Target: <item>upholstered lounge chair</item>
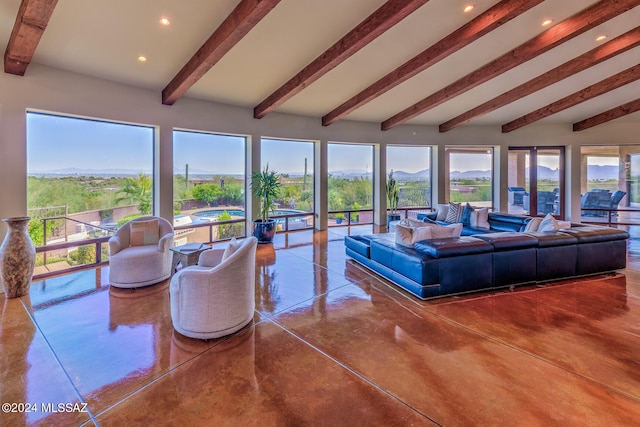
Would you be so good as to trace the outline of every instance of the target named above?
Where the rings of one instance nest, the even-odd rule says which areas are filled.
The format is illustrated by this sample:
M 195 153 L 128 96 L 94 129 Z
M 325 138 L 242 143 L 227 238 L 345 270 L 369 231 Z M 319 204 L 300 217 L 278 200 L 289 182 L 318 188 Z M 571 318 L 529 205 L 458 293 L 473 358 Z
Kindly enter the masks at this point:
M 109 240 L 110 258 L 109 280 L 111 285 L 120 288 L 136 288 L 154 284 L 171 277 L 172 253 L 169 249 L 173 246 L 173 227 L 168 221 L 160 217 L 145 216 L 133 220 L 121 226 Z
M 227 249 L 213 249 L 203 252 L 199 258 L 198 265 L 184 268 L 173 276 L 170 286 L 170 296 L 171 314 L 174 328 L 181 334 L 191 338 L 204 339 L 218 338 L 238 331 L 253 320 L 255 305 L 255 276 L 257 239 L 252 236 L 237 244 L 232 241 Z

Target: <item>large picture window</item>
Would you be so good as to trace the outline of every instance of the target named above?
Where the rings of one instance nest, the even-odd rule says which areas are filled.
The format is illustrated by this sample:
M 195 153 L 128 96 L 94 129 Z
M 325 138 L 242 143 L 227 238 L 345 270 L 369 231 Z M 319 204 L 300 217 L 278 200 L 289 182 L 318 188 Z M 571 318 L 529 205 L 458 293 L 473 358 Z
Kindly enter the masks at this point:
M 245 173 L 246 137 L 240 136 L 181 130 L 175 130 L 173 134 L 174 162 L 174 224 L 179 227 L 195 224 L 224 222 L 213 229 L 210 236 L 208 227 L 199 227 L 177 230 L 175 238 L 176 245 L 245 236 Z
M 373 145 L 355 144 L 328 143 L 328 195 L 329 211 L 360 210 L 367 210 L 367 212 L 352 212 L 350 219 L 350 223 L 371 223 L 373 219 L 372 209 L 373 205 Z M 340 223 L 344 216 L 340 213 L 330 215 L 330 221 Z
M 103 235 L 132 218 L 153 213 L 153 154 L 155 127 L 37 112 L 27 112 L 27 193 L 28 213 L 32 220 L 29 226 L 30 234 L 36 246 L 82 240 Z M 83 246 L 48 254 L 40 254 L 37 263 L 42 264 L 65 262 L 73 265 L 93 263 L 96 259 L 95 247 Z
M 417 146 L 403 146 L 391 145 L 387 147 L 387 176 L 393 171 L 393 177 L 396 181 L 399 187 L 399 195 L 398 208 L 424 207 L 431 207 L 431 147 Z
M 313 178 L 314 154 L 314 143 L 310 141 L 291 140 L 268 138 L 261 138 L 261 170 L 267 167 L 281 174 L 281 194 L 275 201 L 274 216 L 279 216 L 284 218 L 275 218 L 280 229 L 292 230 L 313 227 L 313 215 L 297 216 L 289 216 L 314 212 L 314 182 Z M 288 216 L 286 221 L 283 216 Z
M 473 206 L 493 207 L 493 149 L 489 147 L 447 147 L 446 151 L 449 185 L 449 201 L 454 202 L 469 203 Z

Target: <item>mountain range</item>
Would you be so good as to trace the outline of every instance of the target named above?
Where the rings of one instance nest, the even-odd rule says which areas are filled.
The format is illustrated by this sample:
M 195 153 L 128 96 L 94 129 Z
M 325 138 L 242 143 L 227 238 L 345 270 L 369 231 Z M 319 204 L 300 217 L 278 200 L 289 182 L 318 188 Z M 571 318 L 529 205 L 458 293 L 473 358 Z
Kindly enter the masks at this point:
M 107 177 L 113 177 L 136 176 L 141 172 L 150 176 L 151 170 L 137 170 L 113 168 L 109 169 L 97 169 L 65 168 L 40 171 L 29 171 L 29 176 L 45 177 L 84 176 Z M 587 165 L 588 180 L 617 180 L 619 173 L 619 167 L 615 165 Z M 430 169 L 424 169 L 413 173 L 400 170 L 394 170 L 394 178 L 399 182 L 421 181 L 428 180 L 430 176 Z M 491 179 L 491 170 L 470 170 L 468 171 L 451 171 L 450 175 L 452 179 Z M 369 175 L 371 171 L 357 170 L 330 171 L 331 176 L 350 179 Z M 559 171 L 543 166 L 538 166 L 538 179 L 556 179 Z M 192 169 L 189 173 L 190 177 L 198 177 L 203 178 L 217 175 L 205 170 Z M 291 172 L 287 174 L 292 177 L 303 176 L 303 172 Z M 184 170 L 175 169 L 173 174 L 184 174 Z M 228 176 L 236 176 L 236 174 L 224 174 Z

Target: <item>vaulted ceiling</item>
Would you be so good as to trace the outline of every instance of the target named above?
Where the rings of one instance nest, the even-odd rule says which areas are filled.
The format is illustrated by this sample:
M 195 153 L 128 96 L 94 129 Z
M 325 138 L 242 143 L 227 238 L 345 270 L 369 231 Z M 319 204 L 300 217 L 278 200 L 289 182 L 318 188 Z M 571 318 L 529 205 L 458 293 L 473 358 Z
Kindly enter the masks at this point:
M 439 125 L 441 133 L 466 124 L 498 125 L 507 133 L 536 122 L 572 123 L 576 132 L 613 120 L 640 121 L 640 0 L 240 0 L 63 0 L 3 0 L 0 4 L 0 46 L 5 46 L 4 72 L 29 77 L 29 63 L 36 63 L 158 91 L 158 101 L 172 106 L 185 96 L 251 108 L 256 120 L 276 111 L 316 117 L 327 127 L 340 120 L 378 122 L 384 131 L 403 124 Z M 169 26 L 160 24 L 161 17 L 170 20 Z M 475 7 L 469 12 L 462 11 L 469 3 Z

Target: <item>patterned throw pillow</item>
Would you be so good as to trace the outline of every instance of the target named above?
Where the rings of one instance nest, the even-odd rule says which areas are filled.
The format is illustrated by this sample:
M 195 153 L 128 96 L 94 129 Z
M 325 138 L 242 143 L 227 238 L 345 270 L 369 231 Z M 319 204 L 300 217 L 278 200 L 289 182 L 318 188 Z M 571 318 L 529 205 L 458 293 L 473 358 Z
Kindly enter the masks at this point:
M 446 217 L 445 222 L 452 223 L 457 223 L 461 222 L 462 215 L 463 211 L 463 209 L 460 203 L 450 203 L 449 206 L 448 212 Z
M 151 245 L 159 243 L 159 223 L 157 219 L 148 219 L 150 220 L 130 221 L 130 246 L 136 246 Z

